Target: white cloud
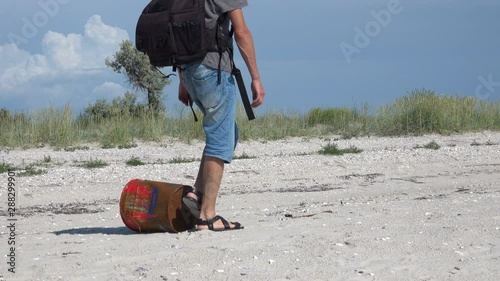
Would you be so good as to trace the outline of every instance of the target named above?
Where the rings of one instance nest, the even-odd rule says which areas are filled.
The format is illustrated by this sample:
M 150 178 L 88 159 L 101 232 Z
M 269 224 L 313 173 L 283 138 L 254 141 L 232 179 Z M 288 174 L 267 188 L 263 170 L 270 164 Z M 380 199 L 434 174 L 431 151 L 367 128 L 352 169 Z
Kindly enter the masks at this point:
M 0 47 L 0 89 L 9 90 L 32 79 L 33 78 L 42 75 L 49 75 L 50 70 L 45 56 L 37 54 L 33 55 L 23 50 L 18 49 L 16 45 L 12 44 L 7 44 Z
M 50 31 L 44 36 L 42 43 L 45 56 L 53 63 L 53 67 L 58 70 L 70 70 L 79 68 L 82 61 L 82 44 L 83 36 L 78 34 L 70 34 L 66 36 L 62 34 Z
M 103 23 L 99 15 L 93 15 L 87 22 L 85 26 L 85 36 L 91 39 L 96 42 L 100 42 L 100 43 L 113 46 L 116 45 L 116 42 L 119 42 L 125 38 L 128 38 L 128 34 L 125 30 L 107 25 Z
M 95 15 L 88 20 L 85 26 L 85 30 L 84 51 L 82 55 L 86 63 L 83 66 L 86 70 L 104 67 L 104 60 L 118 50 L 120 42 L 129 38 L 128 32 L 119 28 L 110 26 L 103 23 L 100 16 Z
M 107 81 L 96 87 L 92 92 L 93 95 L 104 98 L 112 98 L 116 97 L 121 96 L 128 90 L 124 88 L 124 87 L 118 84 L 113 82 Z
M 120 28 L 107 25 L 103 23 L 99 15 L 94 15 L 86 22 L 84 34 L 70 34 L 66 35 L 52 31 L 46 33 L 41 43 L 42 47 L 42 54 L 32 54 L 19 48 L 13 44 L 0 45 L 0 90 L 12 90 L 14 87 L 29 84 L 30 80 L 35 83 L 35 79 L 55 79 L 60 76 L 66 76 L 71 75 L 75 76 L 82 75 L 94 74 L 105 69 L 104 60 L 118 50 L 120 42 L 129 38 L 127 31 Z

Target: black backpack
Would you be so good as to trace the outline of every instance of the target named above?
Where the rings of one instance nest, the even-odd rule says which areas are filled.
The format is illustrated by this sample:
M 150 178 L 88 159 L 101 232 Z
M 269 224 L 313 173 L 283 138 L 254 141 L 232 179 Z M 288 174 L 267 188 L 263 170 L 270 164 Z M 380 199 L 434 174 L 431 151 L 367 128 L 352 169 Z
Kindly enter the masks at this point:
M 208 51 L 214 51 L 223 52 L 227 47 L 227 39 L 215 38 L 218 36 L 223 36 L 218 25 L 224 19 L 219 19 L 218 24 L 215 28 L 210 30 L 206 28 L 205 19 L 205 0 L 152 0 L 145 8 L 139 18 L 136 30 L 136 48 L 149 56 L 151 64 L 157 67 L 177 66 L 203 59 Z M 218 48 L 214 50 L 214 43 L 214 39 L 218 44 Z
M 229 39 L 225 37 L 220 26 L 224 21 L 227 14 L 222 15 L 213 29 L 207 29 L 205 22 L 205 0 L 152 0 L 144 9 L 139 18 L 136 29 L 136 48 L 148 55 L 151 64 L 156 67 L 172 66 L 173 70 L 183 64 L 202 60 L 208 52 L 218 52 L 221 58 L 224 51 L 229 51 L 233 72 L 237 82 L 248 119 L 252 121 L 255 117 L 249 101 L 240 70 L 234 65 L 232 45 L 228 44 Z M 221 75 L 220 58 L 218 80 L 220 84 Z M 233 36 L 231 30 L 229 36 Z

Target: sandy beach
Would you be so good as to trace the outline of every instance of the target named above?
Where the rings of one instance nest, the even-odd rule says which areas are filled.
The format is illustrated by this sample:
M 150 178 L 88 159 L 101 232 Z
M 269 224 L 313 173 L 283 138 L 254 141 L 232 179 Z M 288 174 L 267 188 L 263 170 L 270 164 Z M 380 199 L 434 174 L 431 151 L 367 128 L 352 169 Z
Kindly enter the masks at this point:
M 255 141 L 239 143 L 236 152 L 237 158 L 226 168 L 218 204 L 218 213 L 227 219 L 239 222 L 245 226 L 244 230 L 221 232 L 204 231 L 175 233 L 138 234 L 126 228 L 120 217 L 118 203 L 122 189 L 128 181 L 135 178 L 192 185 L 197 172 L 203 142 L 189 144 L 166 140 L 161 143 L 141 143 L 130 149 L 103 149 L 93 144 L 86 145 L 89 149 L 58 150 L 48 147 L 28 149 L 1 150 L 0 161 L 19 167 L 33 165 L 48 172 L 38 175 L 22 176 L 22 169 L 15 174 L 16 213 L 11 217 L 8 212 L 8 173 L 0 174 L 0 253 L 3 257 L 0 269 L 0 280 L 309 280 L 414 280 L 495 281 L 500 279 L 500 132 L 481 132 L 447 136 L 433 135 L 414 137 L 366 137 L 336 140 L 334 136 L 322 138 L 297 138 L 274 141 Z M 321 155 L 317 152 L 329 143 L 335 143 L 340 148 L 356 147 L 363 150 L 360 154 Z M 90 169 L 82 167 L 81 162 L 100 160 L 109 164 L 105 167 Z M 9 241 L 15 241 L 15 273 L 9 272 L 10 248 Z M 442 146 L 437 150 L 418 148 L 432 141 Z M 134 156 L 147 164 L 140 166 L 125 165 Z M 9 217 L 15 219 L 15 238 L 10 240 L 11 234 Z M 186 163 L 169 163 L 174 159 L 196 159 Z

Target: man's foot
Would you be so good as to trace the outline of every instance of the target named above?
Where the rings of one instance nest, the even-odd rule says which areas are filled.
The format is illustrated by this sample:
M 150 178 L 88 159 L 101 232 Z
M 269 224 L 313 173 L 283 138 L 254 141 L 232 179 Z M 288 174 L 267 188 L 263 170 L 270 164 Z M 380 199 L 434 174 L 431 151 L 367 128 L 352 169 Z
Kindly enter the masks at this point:
M 199 230 L 205 230 L 220 231 L 233 230 L 242 229 L 244 228 L 240 223 L 236 222 L 229 222 L 225 219 L 222 217 L 218 215 L 215 216 L 215 217 L 209 220 L 200 220 L 197 225 L 196 229 Z
M 182 199 L 183 207 L 197 219 L 201 218 L 200 217 L 200 213 L 202 201 L 203 194 L 197 190 L 193 188 L 187 192 Z

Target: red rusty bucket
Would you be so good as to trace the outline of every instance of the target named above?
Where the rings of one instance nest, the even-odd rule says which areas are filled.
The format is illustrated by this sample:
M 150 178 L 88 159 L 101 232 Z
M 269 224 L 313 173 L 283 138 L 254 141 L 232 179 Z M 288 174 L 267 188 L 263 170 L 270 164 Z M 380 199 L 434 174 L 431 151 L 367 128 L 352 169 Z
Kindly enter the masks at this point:
M 182 199 L 191 188 L 190 186 L 161 182 L 133 179 L 126 184 L 121 194 L 120 203 L 120 213 L 122 220 L 127 227 L 132 230 L 145 233 L 158 232 L 168 232 L 175 233 L 185 231 L 193 228 L 195 219 L 190 213 L 182 210 Z

